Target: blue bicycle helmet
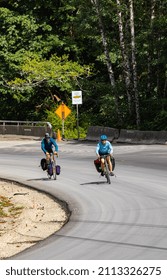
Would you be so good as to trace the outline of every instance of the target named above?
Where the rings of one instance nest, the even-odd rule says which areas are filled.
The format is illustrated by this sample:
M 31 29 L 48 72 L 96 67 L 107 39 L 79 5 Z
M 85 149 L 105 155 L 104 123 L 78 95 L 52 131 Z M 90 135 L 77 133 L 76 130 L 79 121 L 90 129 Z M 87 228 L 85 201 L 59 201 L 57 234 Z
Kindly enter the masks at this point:
M 106 140 L 107 140 L 107 136 L 105 135 L 101 135 L 100 137 L 101 141 Z

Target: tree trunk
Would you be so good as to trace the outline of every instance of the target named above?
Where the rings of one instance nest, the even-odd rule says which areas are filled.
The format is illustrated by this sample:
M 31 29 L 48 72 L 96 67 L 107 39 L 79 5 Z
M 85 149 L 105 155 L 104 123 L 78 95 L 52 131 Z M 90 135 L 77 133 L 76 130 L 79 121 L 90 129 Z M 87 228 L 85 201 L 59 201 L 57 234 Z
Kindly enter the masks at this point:
M 136 54 L 135 39 L 134 22 L 134 17 L 133 4 L 133 0 L 129 0 L 130 16 L 130 21 L 131 39 L 131 46 L 132 64 L 133 82 L 134 100 L 135 104 L 136 120 L 136 124 L 139 129 L 140 123 L 139 100 L 138 90 L 137 81 L 137 71 Z
M 167 97 L 167 79 L 166 77 L 163 91 L 163 97 L 162 110 L 165 110 L 165 104 L 164 106 L 165 101 L 164 101 Z
M 98 16 L 98 20 L 100 32 L 102 40 L 106 62 L 108 73 L 110 81 L 112 88 L 116 89 L 116 85 L 114 75 L 112 64 L 111 60 L 110 59 L 108 46 L 104 28 L 102 20 L 100 11 L 99 4 L 98 0 L 91 0 L 91 2 L 95 8 L 97 16 Z M 120 115 L 119 111 L 119 108 L 117 92 L 115 89 L 115 96 L 114 94 L 115 100 L 115 104 L 118 118 L 118 120 Z
M 121 5 L 120 0 L 116 0 L 117 4 L 117 10 L 118 20 L 119 30 L 120 46 L 122 55 L 123 63 L 123 72 L 126 88 L 127 97 L 128 101 L 129 114 L 131 115 L 132 111 L 132 105 L 131 88 L 131 76 L 129 60 L 126 51 L 125 41 L 124 38 L 123 25 L 122 18 Z
M 147 90 L 149 97 L 152 90 L 151 81 L 152 72 L 151 67 L 152 53 L 151 55 L 152 51 L 151 52 L 152 48 L 152 40 L 151 36 L 149 36 L 149 40 L 148 45 L 149 45 L 148 50 L 148 67 L 147 84 Z M 151 3 L 151 8 L 150 23 L 150 27 L 152 30 L 153 23 L 155 16 L 155 8 L 156 0 L 152 0 Z

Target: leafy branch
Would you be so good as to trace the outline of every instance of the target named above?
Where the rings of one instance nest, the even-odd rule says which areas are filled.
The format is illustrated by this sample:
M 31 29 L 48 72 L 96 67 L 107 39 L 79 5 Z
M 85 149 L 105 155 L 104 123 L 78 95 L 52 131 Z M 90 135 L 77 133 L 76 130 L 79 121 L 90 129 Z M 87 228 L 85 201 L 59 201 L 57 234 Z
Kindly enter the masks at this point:
M 7 82 L 7 85 L 13 89 L 20 89 L 22 88 L 38 86 L 43 83 L 47 83 L 50 86 L 57 86 L 63 90 L 67 90 L 71 88 L 74 82 L 75 84 L 78 79 L 84 77 L 89 77 L 91 74 L 91 67 L 86 65 L 82 66 L 76 62 L 70 61 L 66 55 L 59 57 L 54 55 L 48 60 L 41 59 L 38 55 L 34 55 L 31 53 L 26 53 L 20 66 L 20 71 L 19 73 L 20 77 L 16 77 L 15 79 Z

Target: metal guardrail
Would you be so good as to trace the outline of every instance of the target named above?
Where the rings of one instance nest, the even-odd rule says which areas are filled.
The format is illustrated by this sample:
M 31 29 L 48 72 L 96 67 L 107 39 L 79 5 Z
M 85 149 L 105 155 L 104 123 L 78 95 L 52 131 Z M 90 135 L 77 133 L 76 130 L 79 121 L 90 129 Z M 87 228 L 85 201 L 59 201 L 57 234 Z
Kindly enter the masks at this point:
M 51 133 L 52 131 L 52 126 L 50 122 L 36 121 L 22 121 L 4 120 L 0 120 L 0 134 L 6 135 L 7 134 L 17 135 L 36 136 L 43 137 L 43 135 L 47 132 Z
M 30 125 L 34 126 L 32 125 L 37 125 L 41 124 L 49 126 L 51 129 L 52 125 L 51 126 L 50 122 L 38 121 L 22 121 L 6 120 L 0 120 L 0 126 L 1 124 L 6 125 L 7 123 L 7 125 L 11 124 L 20 125 Z

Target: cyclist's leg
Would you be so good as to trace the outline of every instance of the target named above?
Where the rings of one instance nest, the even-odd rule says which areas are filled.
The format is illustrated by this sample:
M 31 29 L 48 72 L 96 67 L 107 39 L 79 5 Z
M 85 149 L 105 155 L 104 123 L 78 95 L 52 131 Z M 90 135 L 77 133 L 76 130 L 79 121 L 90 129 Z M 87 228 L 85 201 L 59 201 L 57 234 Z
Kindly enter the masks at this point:
M 104 170 L 105 166 L 104 159 L 103 155 L 100 154 L 101 170 L 101 175 L 104 176 Z
M 109 171 L 112 172 L 112 164 L 111 160 L 110 155 L 107 156 L 107 160 L 109 167 Z
M 101 168 L 103 172 L 104 170 L 104 158 L 101 154 L 100 156 Z
M 110 176 L 114 176 L 113 169 L 113 167 L 110 155 L 108 157 L 107 155 L 107 160 L 109 168 Z
M 104 170 L 104 158 L 101 158 L 101 168 L 103 172 Z
M 46 155 L 46 164 L 48 165 L 50 162 L 50 154 L 47 150 Z

